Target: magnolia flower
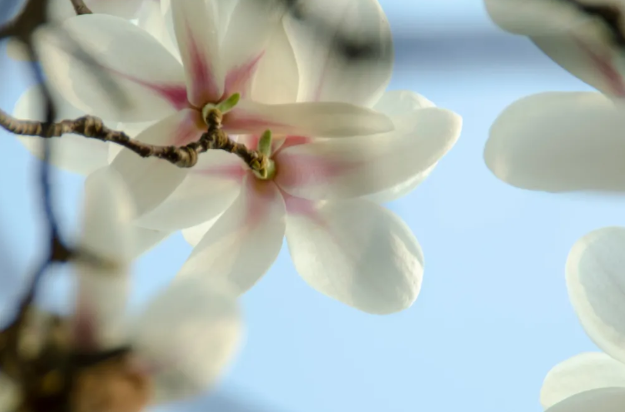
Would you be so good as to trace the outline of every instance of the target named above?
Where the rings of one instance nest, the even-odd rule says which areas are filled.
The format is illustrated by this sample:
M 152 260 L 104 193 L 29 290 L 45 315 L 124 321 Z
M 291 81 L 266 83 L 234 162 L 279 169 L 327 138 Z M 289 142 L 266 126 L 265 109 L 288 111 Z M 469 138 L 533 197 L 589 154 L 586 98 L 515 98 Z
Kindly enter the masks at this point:
M 550 371 L 545 379 L 541 392 L 541 405 L 550 412 L 620 412 L 625 404 L 625 323 L 623 315 L 625 311 L 625 271 L 623 263 L 623 252 L 625 248 L 625 227 L 608 227 L 591 232 L 580 239 L 573 247 L 568 257 L 566 268 L 566 279 L 569 298 L 584 330 L 604 353 L 582 353 L 559 364 Z
M 625 97 L 624 66 L 623 47 L 625 43 L 625 2 L 621 0 L 577 0 L 573 1 L 549 0 L 484 0 L 487 9 L 493 21 L 503 29 L 513 33 L 528 36 L 537 46 L 557 63 L 572 74 L 601 91 L 612 96 Z
M 273 131 L 296 135 L 315 135 L 337 137 L 377 133 L 390 130 L 393 126 L 388 118 L 369 109 L 346 103 L 266 104 L 250 98 L 252 80 L 264 76 L 273 77 L 290 66 L 280 67 L 281 59 L 268 49 L 271 38 L 282 33 L 276 29 L 283 12 L 271 3 L 243 0 L 238 2 L 229 19 L 228 30 L 219 33 L 217 22 L 224 18 L 212 1 L 176 0 L 171 3 L 171 13 L 182 64 L 159 42 L 128 21 L 105 15 L 84 15 L 65 20 L 62 28 L 91 53 L 126 92 L 129 104 L 122 108 L 103 97 L 103 92 L 81 62 L 63 51 L 62 45 L 54 32 L 40 33 L 38 44 L 41 51 L 43 67 L 57 90 L 75 106 L 89 113 L 94 113 L 106 120 L 128 122 L 157 122 L 136 137 L 140 141 L 161 145 L 181 145 L 197 140 L 206 129 L 203 113 L 236 93 L 242 95 L 239 104 L 224 117 L 223 129 L 232 134 L 261 132 L 270 127 Z M 124 176 L 133 194 L 140 215 L 155 208 L 183 181 L 188 171 L 156 159 L 138 159 L 134 153 L 122 151 L 110 165 Z
M 484 153 L 486 164 L 498 178 L 514 186 L 526 189 L 553 192 L 582 191 L 594 191 L 618 193 L 625 191 L 625 168 L 622 155 L 625 151 L 625 140 L 623 134 L 625 123 L 620 102 L 611 100 L 602 94 L 594 92 L 547 92 L 526 97 L 508 106 L 492 125 Z
M 100 170 L 89 176 L 85 197 L 82 235 L 79 240 L 79 248 L 98 260 L 79 258 L 74 264 L 77 280 L 76 306 L 67 328 L 70 350 L 84 357 L 123 350 L 126 355 L 77 369 L 68 388 L 72 411 L 99 412 L 138 411 L 148 404 L 172 401 L 199 394 L 208 388 L 235 352 L 240 335 L 240 323 L 234 297 L 227 289 L 210 287 L 208 283 L 189 280 L 178 280 L 154 298 L 136 314 L 129 314 L 126 306 L 132 256 L 132 231 L 128 231 L 133 218 L 132 200 L 119 177 L 107 170 Z M 49 333 L 43 316 L 33 317 L 29 335 L 23 339 L 22 346 L 35 356 Z M 18 380 L 12 389 L 21 390 L 26 397 L 33 395 L 8 369 L 9 378 Z M 0 396 L 3 403 L 15 401 L 15 396 L 3 391 Z M 56 362 L 56 358 L 46 362 Z

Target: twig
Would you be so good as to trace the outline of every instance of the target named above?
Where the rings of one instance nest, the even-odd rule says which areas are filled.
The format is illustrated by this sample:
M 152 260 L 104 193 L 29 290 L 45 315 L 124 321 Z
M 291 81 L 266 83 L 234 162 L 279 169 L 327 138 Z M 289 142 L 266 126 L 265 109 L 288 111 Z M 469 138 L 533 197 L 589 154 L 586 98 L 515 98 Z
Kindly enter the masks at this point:
M 209 111 L 207 118 L 208 129 L 199 140 L 180 147 L 174 146 L 160 146 L 147 144 L 131 138 L 122 131 L 113 130 L 105 126 L 102 120 L 94 116 L 85 116 L 72 120 L 65 120 L 51 124 L 47 130 L 43 122 L 16 119 L 0 109 L 0 127 L 12 133 L 19 135 L 37 136 L 45 138 L 60 137 L 64 134 L 73 134 L 106 142 L 111 142 L 123 146 L 144 158 L 153 157 L 165 160 L 181 168 L 189 168 L 195 166 L 198 159 L 198 155 L 211 149 L 224 150 L 233 153 L 241 158 L 253 170 L 261 173 L 268 167 L 268 158 L 256 151 L 248 149 L 245 145 L 233 141 L 221 128 L 222 115 L 216 110 Z
M 72 4 L 77 15 L 88 14 L 92 14 L 92 12 L 85 4 L 83 0 L 70 0 Z

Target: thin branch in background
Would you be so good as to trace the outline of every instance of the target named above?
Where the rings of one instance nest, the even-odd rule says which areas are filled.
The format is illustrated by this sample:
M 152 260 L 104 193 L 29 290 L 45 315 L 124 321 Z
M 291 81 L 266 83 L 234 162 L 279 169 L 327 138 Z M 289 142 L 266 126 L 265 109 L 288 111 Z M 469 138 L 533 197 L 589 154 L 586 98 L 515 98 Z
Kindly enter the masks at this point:
M 83 0 L 70 0 L 72 4 L 77 15 L 89 14 L 93 13 L 92 12 L 85 4 Z

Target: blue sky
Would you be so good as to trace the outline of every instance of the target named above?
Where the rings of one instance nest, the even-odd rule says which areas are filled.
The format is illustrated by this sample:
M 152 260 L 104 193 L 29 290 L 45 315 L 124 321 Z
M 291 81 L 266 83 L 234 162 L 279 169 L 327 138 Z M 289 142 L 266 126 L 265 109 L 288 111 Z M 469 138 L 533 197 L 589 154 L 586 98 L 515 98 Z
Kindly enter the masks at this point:
M 415 90 L 440 105 L 462 114 L 465 126 L 459 142 L 424 183 L 411 194 L 390 205 L 413 229 L 425 253 L 425 273 L 422 293 L 413 307 L 403 313 L 382 317 L 363 314 L 316 293 L 297 276 L 285 247 L 273 268 L 257 286 L 242 298 L 247 330 L 247 340 L 240 355 L 216 391 L 224 397 L 234 397 L 255 410 L 306 412 L 395 412 L 412 411 L 539 412 L 538 396 L 543 377 L 554 364 L 579 352 L 596 349 L 580 327 L 568 301 L 564 281 L 564 264 L 569 249 L 580 236 L 598 227 L 623 224 L 625 199 L 532 193 L 509 187 L 494 178 L 483 163 L 482 152 L 490 124 L 506 105 L 527 94 L 549 90 L 586 90 L 590 89 L 557 67 L 525 40 L 501 34 L 489 23 L 480 0 L 442 0 L 432 1 L 382 0 L 398 40 L 396 69 L 390 88 Z M 10 253 L 15 266 L 23 272 L 33 265 L 41 232 L 32 158 L 14 138 L 0 132 L 0 185 L 3 195 L 0 204 L 0 241 L 10 244 Z M 191 251 L 180 235 L 174 236 L 143 257 L 137 264 L 137 301 L 143 301 L 166 283 Z M 58 207 L 67 231 L 74 229 L 82 179 L 60 171 L 55 175 Z M 1 57 L 0 72 L 4 80 L 0 101 L 2 108 L 10 109 L 27 83 L 14 81 L 24 68 Z M 205 410 L 204 399 L 190 404 Z M 59 290 L 59 282 L 52 282 L 52 290 Z

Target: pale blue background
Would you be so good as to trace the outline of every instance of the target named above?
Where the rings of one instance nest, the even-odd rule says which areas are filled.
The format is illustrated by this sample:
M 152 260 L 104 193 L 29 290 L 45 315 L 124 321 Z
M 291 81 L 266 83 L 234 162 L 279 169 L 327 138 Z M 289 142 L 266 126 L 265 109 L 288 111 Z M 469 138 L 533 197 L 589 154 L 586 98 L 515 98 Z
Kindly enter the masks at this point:
M 548 195 L 517 190 L 496 180 L 483 164 L 482 152 L 491 122 L 506 105 L 529 93 L 550 90 L 585 90 L 589 88 L 560 69 L 525 40 L 500 33 L 489 21 L 479 0 L 382 0 L 396 36 L 397 65 L 391 87 L 418 91 L 439 105 L 454 110 L 464 117 L 464 131 L 456 147 L 444 158 L 429 179 L 414 192 L 391 206 L 414 230 L 423 248 L 426 262 L 423 289 L 415 305 L 404 313 L 383 317 L 362 314 L 314 292 L 295 274 L 286 247 L 268 275 L 243 299 L 248 341 L 213 398 L 192 403 L 196 410 L 250 411 L 335 412 L 469 411 L 482 412 L 539 412 L 538 396 L 543 377 L 554 364 L 579 352 L 595 349 L 579 325 L 567 299 L 563 269 L 568 250 L 580 236 L 598 227 L 623 224 L 623 199 Z M 32 159 L 13 137 L 0 132 L 0 231 L 14 266 L 22 272 L 33 266 L 41 231 Z M 178 234 L 145 256 L 136 266 L 141 285 L 136 298 L 142 301 L 174 274 L 191 249 Z M 82 179 L 65 173 L 57 173 L 56 197 L 67 228 L 73 228 Z M 2 80 L 0 105 L 9 110 L 25 86 L 15 80 L 25 67 L 0 59 Z M 11 294 L 2 284 L 4 295 Z

